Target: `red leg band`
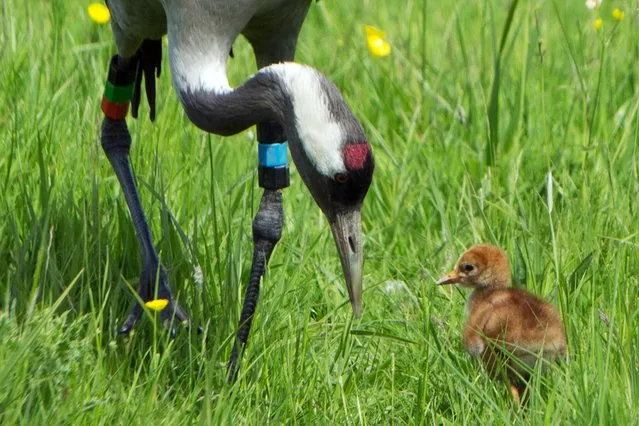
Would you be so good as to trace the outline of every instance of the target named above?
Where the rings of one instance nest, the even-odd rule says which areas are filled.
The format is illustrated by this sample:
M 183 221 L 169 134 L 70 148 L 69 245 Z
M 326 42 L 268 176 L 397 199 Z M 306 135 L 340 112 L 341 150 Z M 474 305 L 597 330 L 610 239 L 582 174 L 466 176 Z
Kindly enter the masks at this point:
M 117 103 L 111 102 L 105 97 L 102 98 L 101 108 L 104 114 L 108 117 L 115 120 L 120 120 L 126 118 L 127 112 L 128 112 L 129 102 Z

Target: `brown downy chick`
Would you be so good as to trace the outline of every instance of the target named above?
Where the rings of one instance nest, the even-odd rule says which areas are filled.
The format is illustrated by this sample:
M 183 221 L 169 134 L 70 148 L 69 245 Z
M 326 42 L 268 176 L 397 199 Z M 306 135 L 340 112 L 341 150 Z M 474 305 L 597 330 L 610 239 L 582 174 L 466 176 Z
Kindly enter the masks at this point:
M 463 342 L 466 349 L 472 356 L 480 356 L 490 374 L 494 377 L 505 371 L 515 403 L 519 404 L 528 374 L 523 365 L 533 368 L 540 354 L 547 362 L 566 356 L 566 340 L 564 328 L 558 313 L 552 305 L 524 290 L 511 287 L 511 272 L 506 254 L 498 247 L 486 244 L 476 244 L 462 254 L 453 270 L 438 281 L 438 285 L 458 283 L 463 287 L 474 289 L 466 304 L 467 318 L 463 335 Z

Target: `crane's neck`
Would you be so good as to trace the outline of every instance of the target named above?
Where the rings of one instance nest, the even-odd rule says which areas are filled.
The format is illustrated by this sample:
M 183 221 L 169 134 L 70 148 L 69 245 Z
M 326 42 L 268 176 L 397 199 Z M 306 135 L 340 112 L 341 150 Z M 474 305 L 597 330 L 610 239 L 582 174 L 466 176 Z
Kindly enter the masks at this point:
M 345 171 L 342 150 L 347 139 L 365 140 L 361 126 L 345 103 L 337 88 L 318 72 L 310 67 L 294 63 L 280 63 L 263 68 L 236 89 L 230 89 L 225 75 L 217 80 L 209 80 L 204 84 L 178 85 L 177 89 L 187 114 L 192 122 L 205 131 L 222 135 L 235 134 L 253 125 L 268 121 L 278 122 L 285 129 L 294 158 L 298 148 L 302 148 L 305 155 L 316 170 L 327 177 Z
M 186 113 L 192 122 L 201 129 L 211 133 L 222 135 L 230 135 L 238 133 L 257 123 L 268 121 L 275 121 L 287 128 L 286 118 L 292 109 L 289 97 L 281 83 L 276 79 L 272 73 L 260 71 L 235 90 L 229 87 L 225 76 L 218 80 L 218 85 L 207 85 L 179 87 L 178 92 Z

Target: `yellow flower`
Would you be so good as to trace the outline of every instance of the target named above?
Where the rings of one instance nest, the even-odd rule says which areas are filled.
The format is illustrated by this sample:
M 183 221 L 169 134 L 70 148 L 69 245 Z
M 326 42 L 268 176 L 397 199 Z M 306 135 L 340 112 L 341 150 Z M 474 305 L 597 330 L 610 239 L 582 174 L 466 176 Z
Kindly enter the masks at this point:
M 383 57 L 388 56 L 391 52 L 391 45 L 385 39 L 385 33 L 381 30 L 373 26 L 367 25 L 364 26 L 367 40 L 367 46 L 370 52 L 375 56 L 379 57 Z
M 612 11 L 612 16 L 615 20 L 620 21 L 624 19 L 625 15 L 625 13 L 621 10 L 618 8 L 614 8 Z
M 594 22 L 593 25 L 595 30 L 600 30 L 603 26 L 603 21 L 601 18 L 597 18 Z
M 87 10 L 90 17 L 93 21 L 99 24 L 105 24 L 109 22 L 110 18 L 110 13 L 108 8 L 104 4 L 100 3 L 92 3 L 88 6 Z
M 166 308 L 169 302 L 167 299 L 157 299 L 146 302 L 145 305 L 148 309 L 159 312 Z

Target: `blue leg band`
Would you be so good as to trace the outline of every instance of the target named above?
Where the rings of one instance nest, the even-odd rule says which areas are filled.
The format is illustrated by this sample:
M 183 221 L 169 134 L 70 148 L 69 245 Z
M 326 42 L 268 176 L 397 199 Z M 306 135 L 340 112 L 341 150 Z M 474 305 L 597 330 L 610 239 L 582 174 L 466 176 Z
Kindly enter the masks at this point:
M 258 148 L 258 153 L 259 165 L 271 168 L 285 167 L 288 165 L 287 148 L 287 142 L 281 143 L 273 143 L 269 144 L 263 143 L 259 143 Z
M 258 143 L 258 158 L 259 162 L 258 169 L 258 179 L 260 187 L 265 189 L 276 190 L 285 188 L 290 185 L 287 144 L 286 142 L 278 143 Z

